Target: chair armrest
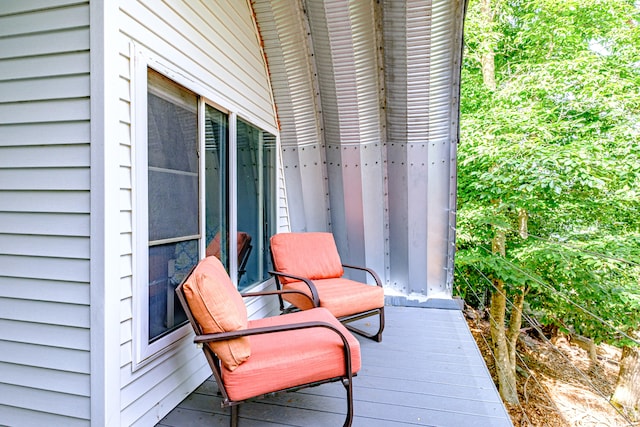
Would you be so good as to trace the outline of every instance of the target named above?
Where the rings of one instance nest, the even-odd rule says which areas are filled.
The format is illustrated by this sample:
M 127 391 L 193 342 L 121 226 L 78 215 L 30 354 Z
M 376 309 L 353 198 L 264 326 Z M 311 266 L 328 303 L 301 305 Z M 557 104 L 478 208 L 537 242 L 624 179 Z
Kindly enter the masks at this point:
M 314 307 L 319 307 L 319 305 L 315 305 L 315 303 L 312 298 L 307 294 L 301 291 L 297 290 L 274 290 L 270 291 L 263 291 L 257 292 L 241 293 L 241 297 L 253 297 L 271 295 L 292 294 L 294 293 L 302 295 L 311 301 L 312 304 L 314 304 Z
M 315 286 L 312 281 L 307 278 L 287 273 L 280 272 L 276 271 L 269 271 L 270 274 L 276 276 L 281 276 L 285 277 L 304 282 L 310 290 L 312 296 L 311 298 L 313 303 L 315 307 L 320 307 L 319 295 L 317 290 Z
M 313 321 L 307 322 L 294 323 L 287 325 L 277 325 L 255 328 L 251 328 L 228 332 L 224 332 L 211 334 L 196 335 L 193 341 L 197 344 L 227 340 L 246 336 L 282 332 L 294 330 L 323 327 L 329 329 L 340 337 L 343 343 L 343 350 L 346 372 L 350 382 L 352 377 L 351 351 L 346 336 L 333 325 L 329 323 L 320 321 Z
M 377 286 L 382 287 L 383 287 L 382 283 L 379 277 L 375 271 L 370 268 L 359 266 L 344 264 L 342 264 L 343 267 L 348 268 L 355 269 L 367 272 L 368 273 L 372 276 L 375 281 Z

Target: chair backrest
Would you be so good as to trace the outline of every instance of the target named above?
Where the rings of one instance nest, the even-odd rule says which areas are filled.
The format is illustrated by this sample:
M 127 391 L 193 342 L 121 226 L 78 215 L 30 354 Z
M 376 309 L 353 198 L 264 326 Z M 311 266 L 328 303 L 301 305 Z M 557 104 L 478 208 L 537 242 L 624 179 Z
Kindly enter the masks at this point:
M 302 232 L 300 233 L 280 233 L 272 236 L 270 242 L 272 258 L 275 270 L 304 277 L 313 280 L 341 277 L 344 273 L 340 257 L 332 234 L 325 232 Z M 280 279 L 284 284 L 293 280 L 282 277 Z
M 237 234 L 237 246 L 238 264 L 240 265 L 248 250 L 251 246 L 251 237 L 248 233 L 239 231 Z M 221 253 L 221 236 L 220 232 L 217 232 L 211 242 L 207 245 L 206 250 L 206 256 L 215 256 L 220 259 Z
M 176 290 L 180 300 L 197 334 L 205 334 L 234 331 L 247 328 L 248 322 L 246 306 L 240 294 L 233 285 L 224 267 L 218 258 L 211 256 L 200 261 Z M 248 336 L 236 339 L 209 343 L 210 347 L 220 360 L 229 370 L 233 370 L 250 357 L 250 344 Z

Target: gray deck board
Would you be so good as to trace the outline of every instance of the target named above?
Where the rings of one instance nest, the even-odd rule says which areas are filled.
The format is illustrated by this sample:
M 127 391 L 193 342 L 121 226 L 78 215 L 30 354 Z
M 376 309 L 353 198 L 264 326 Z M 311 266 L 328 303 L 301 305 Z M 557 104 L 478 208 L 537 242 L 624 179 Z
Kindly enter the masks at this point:
M 362 353 L 362 369 L 354 379 L 354 427 L 388 427 L 414 425 L 464 427 L 479 426 L 513 426 L 502 403 L 473 338 L 460 311 L 443 309 L 410 307 L 385 307 L 386 324 L 382 342 L 378 343 L 358 336 Z M 280 393 L 243 403 L 240 407 L 240 427 L 301 426 L 341 426 L 346 412 L 345 393 L 341 383 L 332 383 L 288 393 Z M 157 427 L 229 426 L 229 409 L 221 409 L 216 384 L 212 379 L 208 379 L 176 408 L 158 423 Z M 362 320 L 359 327 L 374 327 Z

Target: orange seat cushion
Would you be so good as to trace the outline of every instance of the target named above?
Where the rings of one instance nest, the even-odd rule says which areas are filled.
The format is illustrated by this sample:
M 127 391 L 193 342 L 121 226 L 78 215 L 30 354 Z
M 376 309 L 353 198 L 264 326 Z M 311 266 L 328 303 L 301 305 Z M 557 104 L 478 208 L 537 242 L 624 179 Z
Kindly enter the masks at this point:
M 382 287 L 369 285 L 344 278 L 332 278 L 334 279 L 314 280 L 313 282 L 318 292 L 321 307 L 327 308 L 335 317 L 340 317 L 364 312 L 369 310 L 384 307 L 384 291 Z M 291 294 L 284 294 L 284 299 L 303 311 L 312 307 L 310 300 L 301 295 Z M 307 295 L 311 296 L 308 285 L 301 281 L 297 281 L 283 285 L 283 289 L 294 289 L 302 291 Z
M 214 255 L 200 261 L 183 286 L 184 294 L 193 316 L 205 334 L 211 333 L 228 332 L 247 328 L 248 322 L 247 311 L 241 296 L 233 285 L 223 265 Z M 233 370 L 249 358 L 251 353 L 250 340 L 246 337 L 236 339 L 209 343 L 208 344 L 228 370 Z
M 313 280 L 318 279 L 336 278 L 341 277 L 344 273 L 339 254 L 332 234 L 324 232 L 304 232 L 302 233 L 278 233 L 271 237 L 270 244 L 275 270 L 280 272 L 292 274 Z M 280 276 L 279 280 L 284 284 L 295 280 Z
M 345 370 L 342 341 L 338 335 L 326 328 L 314 328 L 250 336 L 252 355 L 248 360 L 233 371 L 223 368 L 222 375 L 230 399 L 237 401 L 304 384 L 345 375 Z M 342 332 L 347 338 L 351 352 L 352 373 L 358 372 L 361 366 L 359 341 L 327 310 L 320 307 L 310 310 L 249 321 L 249 328 L 314 321 L 328 322 Z

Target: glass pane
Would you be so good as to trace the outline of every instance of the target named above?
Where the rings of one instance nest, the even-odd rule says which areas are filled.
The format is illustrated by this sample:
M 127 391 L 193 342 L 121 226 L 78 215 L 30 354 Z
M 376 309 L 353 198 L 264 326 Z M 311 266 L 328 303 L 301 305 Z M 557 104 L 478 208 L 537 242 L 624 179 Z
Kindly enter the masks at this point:
M 183 90 L 179 99 L 158 96 L 152 93 L 161 90 L 153 85 L 154 80 L 150 80 L 148 98 L 148 166 L 149 240 L 154 241 L 185 236 L 193 236 L 199 234 L 198 219 L 198 201 L 197 110 L 197 100 L 194 94 Z M 177 92 L 179 86 L 172 89 Z
M 193 236 L 199 234 L 198 208 L 199 204 L 198 193 L 198 175 L 181 175 L 169 171 L 149 169 L 148 176 L 149 222 L 149 242 L 185 236 Z
M 268 254 L 268 240 L 273 231 L 275 202 L 273 195 L 274 191 L 275 137 L 239 119 L 237 126 L 237 153 L 238 231 L 239 253 L 241 249 L 240 245 L 246 238 L 250 239 L 251 249 L 246 258 L 244 267 L 239 260 L 239 290 L 254 284 L 267 280 L 270 267 L 270 258 Z
M 199 258 L 199 240 L 193 237 L 199 236 L 199 210 L 197 96 L 149 69 L 148 80 L 148 210 L 149 255 L 149 338 L 150 342 L 176 329 L 186 322 L 186 317 L 175 296 L 175 288 Z
M 188 241 L 154 246 L 149 248 L 149 341 L 151 342 L 173 330 L 185 323 L 187 319 L 181 305 L 175 296 L 175 289 L 198 260 L 198 239 Z
M 227 115 L 206 104 L 205 111 L 205 190 L 206 210 L 205 214 L 206 234 L 206 252 L 207 256 L 213 255 L 218 257 L 229 272 L 228 241 L 228 190 L 227 177 L 228 157 L 227 153 L 228 145 L 228 119 Z
M 197 173 L 198 169 L 197 146 L 197 100 L 196 96 L 185 91 L 185 96 L 192 95 L 179 104 L 173 103 L 176 101 L 158 96 L 152 92 L 148 93 L 148 162 L 150 167 L 162 168 L 176 171 Z

